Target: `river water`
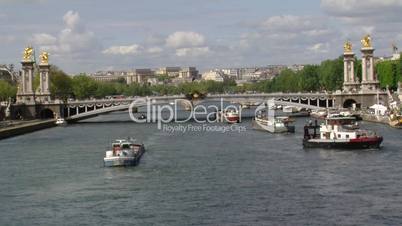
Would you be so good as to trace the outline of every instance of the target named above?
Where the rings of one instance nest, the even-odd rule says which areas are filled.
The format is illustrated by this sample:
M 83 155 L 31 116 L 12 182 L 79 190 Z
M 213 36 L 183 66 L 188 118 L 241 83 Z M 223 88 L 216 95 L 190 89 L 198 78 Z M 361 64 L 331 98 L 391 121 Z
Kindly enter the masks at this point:
M 382 150 L 357 151 L 303 150 L 301 145 L 304 117 L 297 120 L 295 134 L 274 135 L 251 129 L 251 121 L 245 120 L 240 125 L 245 127 L 246 131 L 211 132 L 195 131 L 168 133 L 158 129 L 156 124 L 137 124 L 129 122 L 127 113 L 119 112 L 94 118 L 83 123 L 49 129 L 0 141 L 0 152 L 2 156 L 0 163 L 0 225 L 358 225 L 402 225 L 402 219 L 402 130 L 391 129 L 384 125 L 363 123 L 363 127 L 373 129 L 385 137 Z M 105 150 L 112 139 L 134 135 L 145 144 L 147 150 L 138 166 L 133 168 L 104 168 L 102 162 Z M 187 126 L 195 123 L 182 124 Z

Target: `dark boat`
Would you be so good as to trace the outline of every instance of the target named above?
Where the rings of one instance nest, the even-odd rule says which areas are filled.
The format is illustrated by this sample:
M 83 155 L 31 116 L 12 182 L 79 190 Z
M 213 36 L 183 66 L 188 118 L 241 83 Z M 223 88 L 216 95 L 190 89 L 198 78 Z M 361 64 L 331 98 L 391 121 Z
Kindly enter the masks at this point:
M 338 149 L 379 149 L 384 137 L 376 135 L 374 132 L 368 130 L 352 129 L 345 128 L 346 122 L 350 121 L 350 117 L 335 117 L 333 118 L 326 118 L 325 122 L 319 126 L 318 125 L 316 120 L 314 125 L 311 124 L 304 127 L 304 131 L 303 148 L 315 148 Z M 313 129 L 313 133 L 309 132 Z

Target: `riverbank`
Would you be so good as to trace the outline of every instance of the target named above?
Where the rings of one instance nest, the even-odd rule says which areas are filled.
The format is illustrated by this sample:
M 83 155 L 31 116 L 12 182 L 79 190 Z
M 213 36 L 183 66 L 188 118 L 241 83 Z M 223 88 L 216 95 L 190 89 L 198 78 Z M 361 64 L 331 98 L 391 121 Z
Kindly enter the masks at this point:
M 11 123 L 12 124 L 8 126 L 3 128 L 0 128 L 0 140 L 24 134 L 33 132 L 44 129 L 50 128 L 56 126 L 55 121 L 57 120 L 53 119 L 49 119 L 51 120 L 38 120 L 23 122 L 19 122 L 15 124 Z
M 389 120 L 388 116 L 379 116 L 378 114 L 378 116 L 371 114 L 361 114 L 362 120 L 375 123 L 379 123 L 389 125 Z

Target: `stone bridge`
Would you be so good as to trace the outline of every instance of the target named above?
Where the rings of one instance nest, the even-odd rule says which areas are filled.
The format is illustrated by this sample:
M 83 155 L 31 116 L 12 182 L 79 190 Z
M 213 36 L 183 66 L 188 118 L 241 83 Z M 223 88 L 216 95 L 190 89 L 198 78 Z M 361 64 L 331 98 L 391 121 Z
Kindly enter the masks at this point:
M 186 107 L 191 107 L 206 102 L 224 101 L 227 102 L 260 104 L 269 100 L 274 99 L 276 104 L 283 105 L 288 105 L 310 109 L 320 109 L 334 106 L 334 101 L 330 95 L 323 93 L 313 93 L 303 94 L 299 93 L 291 94 L 278 93 L 276 94 L 221 94 L 209 95 L 202 99 L 194 100 L 190 101 L 186 99 L 184 95 L 170 96 L 140 97 L 136 98 L 116 99 L 104 99 L 81 101 L 74 101 L 64 105 L 61 115 L 69 121 L 76 121 L 98 116 L 98 115 L 118 111 L 123 111 L 127 110 L 131 107 L 136 108 L 147 105 L 146 101 L 154 105 L 168 104 L 174 102 L 176 102 Z

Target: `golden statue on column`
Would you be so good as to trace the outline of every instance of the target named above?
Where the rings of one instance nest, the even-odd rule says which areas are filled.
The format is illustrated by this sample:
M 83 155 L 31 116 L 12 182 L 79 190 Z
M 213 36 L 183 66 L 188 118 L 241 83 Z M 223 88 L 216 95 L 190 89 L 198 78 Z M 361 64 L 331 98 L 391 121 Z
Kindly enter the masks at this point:
M 33 48 L 29 46 L 24 49 L 23 57 L 23 61 L 31 61 L 32 59 L 33 52 Z
M 345 53 L 349 53 L 352 52 L 352 43 L 350 41 L 346 41 L 344 45 L 344 51 Z
M 361 41 L 363 48 L 371 48 L 372 46 L 371 39 L 370 35 L 366 35 Z
M 43 51 L 40 56 L 41 61 L 40 63 L 44 65 L 47 65 L 49 61 L 48 62 L 49 54 L 50 53 Z

